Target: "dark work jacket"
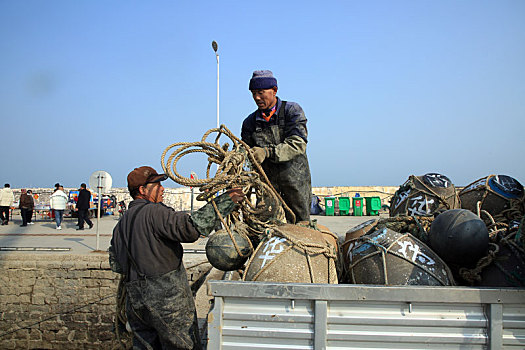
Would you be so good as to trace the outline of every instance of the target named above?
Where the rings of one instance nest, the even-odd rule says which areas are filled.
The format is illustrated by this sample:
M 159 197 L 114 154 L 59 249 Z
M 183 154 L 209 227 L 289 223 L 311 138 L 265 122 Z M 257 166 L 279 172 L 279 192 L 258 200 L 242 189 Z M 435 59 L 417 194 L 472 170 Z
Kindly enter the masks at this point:
M 124 274 L 132 281 L 140 277 L 133 265 L 134 260 L 140 273 L 146 276 L 158 276 L 176 269 L 180 266 L 183 254 L 183 248 L 181 243 L 195 242 L 199 237 L 199 233 L 191 220 L 189 214 L 178 212 L 162 203 L 153 203 L 143 199 L 138 199 L 131 202 L 124 216 L 114 228 L 111 244 L 112 248 L 115 252 L 116 258 Z M 135 215 L 133 230 L 130 235 L 131 221 Z M 128 259 L 127 246 L 133 260 Z M 137 210 L 141 210 L 136 215 Z
M 277 97 L 276 112 L 267 123 L 261 116 L 261 111 L 257 110 L 249 115 L 243 122 L 241 133 L 241 139 L 251 147 L 257 146 L 271 149 L 284 142 L 287 137 L 298 136 L 307 142 L 306 118 L 302 109 L 298 103 L 282 101 Z M 306 153 L 302 153 L 285 162 L 280 162 L 270 151 L 270 156 L 261 165 L 267 176 L 274 187 L 294 213 L 296 217 L 296 222 L 309 220 L 310 216 L 311 190 L 311 177 Z M 287 211 L 287 222 L 293 223 L 292 218 Z
M 153 203 L 143 199 L 136 199 L 129 204 L 129 208 L 113 230 L 113 236 L 109 250 L 110 262 L 113 271 L 126 275 L 129 280 L 134 280 L 143 275 L 148 277 L 159 276 L 176 269 L 180 266 L 183 254 L 183 248 L 181 243 L 188 243 L 196 241 L 200 234 L 207 236 L 221 222 L 213 206 L 210 202 L 193 213 L 191 217 L 187 213 L 179 212 L 161 203 Z M 236 205 L 226 192 L 219 196 L 213 199 L 220 213 L 224 217 L 228 216 L 234 209 Z
M 76 208 L 82 210 L 89 209 L 90 207 L 91 193 L 89 190 L 85 189 L 81 189 L 79 192 L 77 201 Z

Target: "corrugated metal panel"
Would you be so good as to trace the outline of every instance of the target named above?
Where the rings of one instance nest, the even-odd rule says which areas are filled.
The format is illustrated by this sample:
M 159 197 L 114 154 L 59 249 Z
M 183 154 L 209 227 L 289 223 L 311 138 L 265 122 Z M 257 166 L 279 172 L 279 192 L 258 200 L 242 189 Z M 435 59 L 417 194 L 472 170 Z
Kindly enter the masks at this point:
M 224 298 L 222 337 L 223 349 L 281 349 L 285 348 L 294 349 L 313 349 L 314 315 L 311 301 L 302 300 L 293 302 L 287 299 L 271 299 L 251 298 L 247 299 L 233 298 Z
M 397 287 L 276 283 L 219 281 L 210 281 L 209 293 L 215 296 L 216 305 L 210 314 L 208 349 L 432 349 L 488 349 L 492 350 L 509 349 L 525 349 L 525 289 L 470 288 L 458 287 L 425 287 L 419 286 Z
M 524 303 L 518 304 L 507 304 L 503 305 L 503 314 L 502 318 L 503 330 L 502 329 L 503 334 L 502 349 L 509 350 L 521 350 L 525 349 L 525 300 Z
M 344 302 L 336 301 L 329 304 L 327 348 L 332 349 L 342 348 L 351 349 L 420 349 L 423 343 L 425 349 L 485 349 L 487 340 L 487 323 L 481 305 L 413 303 L 410 307 L 407 303 L 394 302 Z

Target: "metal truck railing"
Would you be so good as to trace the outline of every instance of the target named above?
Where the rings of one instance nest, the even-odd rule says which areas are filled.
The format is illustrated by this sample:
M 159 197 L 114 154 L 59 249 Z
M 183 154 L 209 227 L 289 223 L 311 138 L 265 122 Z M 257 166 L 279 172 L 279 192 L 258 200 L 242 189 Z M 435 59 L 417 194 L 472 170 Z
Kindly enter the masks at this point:
M 506 349 L 525 350 L 525 289 L 452 287 L 341 285 L 225 281 L 212 281 L 208 281 L 208 293 L 214 297 L 214 305 L 208 316 L 208 349 L 484 349 L 495 350 Z

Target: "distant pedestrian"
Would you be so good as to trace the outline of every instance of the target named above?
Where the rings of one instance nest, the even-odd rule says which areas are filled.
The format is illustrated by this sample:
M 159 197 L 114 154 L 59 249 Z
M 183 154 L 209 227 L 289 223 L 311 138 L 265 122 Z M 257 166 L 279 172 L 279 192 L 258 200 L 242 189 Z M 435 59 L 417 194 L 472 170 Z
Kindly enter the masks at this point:
M 63 215 L 65 210 L 67 206 L 68 198 L 64 191 L 63 186 L 59 185 L 55 192 L 51 195 L 50 200 L 50 208 L 54 210 L 56 223 L 56 229 L 61 231 L 61 224 L 63 220 Z
M 84 222 L 88 224 L 90 229 L 93 227 L 93 224 L 89 218 L 89 212 L 91 197 L 91 192 L 86 188 L 86 184 L 82 182 L 78 197 L 76 208 L 78 212 L 78 226 L 77 230 L 84 230 Z
M 23 227 L 27 226 L 30 221 L 32 215 L 32 211 L 34 206 L 34 201 L 32 196 L 28 195 L 26 189 L 21 189 L 21 193 L 19 201 L 19 206 L 21 213 L 22 221 L 22 225 L 19 225 Z
M 27 217 L 27 224 L 29 225 L 33 225 L 32 219 L 34 207 L 34 199 L 32 194 L 32 190 L 27 190 L 27 195 L 30 197 L 31 201 L 33 204 L 29 210 L 28 208 Z
M 7 225 L 9 221 L 9 212 L 10 208 L 13 204 L 14 200 L 14 195 L 12 189 L 10 188 L 10 184 L 5 184 L 3 189 L 1 190 L 0 191 L 0 218 L 2 221 L 2 225 Z

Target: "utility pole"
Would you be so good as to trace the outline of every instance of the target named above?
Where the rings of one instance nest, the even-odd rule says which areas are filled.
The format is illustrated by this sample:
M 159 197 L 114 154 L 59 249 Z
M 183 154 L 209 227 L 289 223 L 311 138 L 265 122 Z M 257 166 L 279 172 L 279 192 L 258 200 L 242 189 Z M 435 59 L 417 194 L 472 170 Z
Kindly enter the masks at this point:
M 217 128 L 221 127 L 220 126 L 219 119 L 219 56 L 217 50 L 218 52 L 218 45 L 216 41 L 212 41 L 212 47 L 214 51 L 216 56 L 217 66 L 217 105 L 216 109 L 217 117 Z

